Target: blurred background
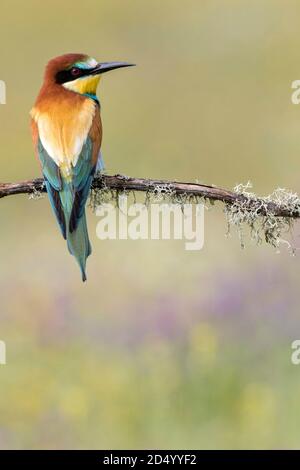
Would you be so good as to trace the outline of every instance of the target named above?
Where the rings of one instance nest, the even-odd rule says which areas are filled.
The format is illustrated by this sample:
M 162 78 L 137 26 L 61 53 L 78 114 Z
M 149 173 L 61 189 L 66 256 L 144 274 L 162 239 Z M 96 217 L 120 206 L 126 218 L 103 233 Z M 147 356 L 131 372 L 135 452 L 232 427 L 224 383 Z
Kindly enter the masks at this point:
M 93 254 L 88 261 L 88 283 L 82 284 L 76 262 L 67 252 L 46 198 L 33 201 L 22 195 L 0 200 L 1 225 L 0 246 L 0 339 L 7 343 L 7 365 L 0 367 L 0 445 L 1 449 L 114 448 L 298 448 L 300 435 L 300 367 L 291 364 L 291 341 L 300 338 L 299 286 L 300 260 L 283 248 L 279 254 L 271 246 L 247 244 L 242 251 L 236 233 L 226 239 L 226 223 L 221 204 L 205 213 L 205 247 L 199 252 L 186 252 L 182 241 L 99 241 L 96 236 L 97 216 L 88 211 Z M 16 181 L 38 176 L 41 172 L 34 157 L 29 129 L 29 112 L 41 84 L 44 66 L 50 58 L 68 52 L 84 52 L 102 61 L 119 59 L 136 62 L 139 67 L 104 75 L 99 92 L 104 129 L 103 153 L 108 173 L 211 183 L 228 188 L 251 180 L 257 193 L 265 196 L 278 186 L 299 191 L 300 106 L 291 104 L 291 82 L 300 78 L 299 39 L 300 4 L 295 0 L 164 0 L 86 0 L 80 3 L 2 0 L 0 17 L 1 77 L 7 84 L 7 105 L 0 105 L 0 182 Z M 296 226 L 293 245 L 300 247 L 299 232 Z

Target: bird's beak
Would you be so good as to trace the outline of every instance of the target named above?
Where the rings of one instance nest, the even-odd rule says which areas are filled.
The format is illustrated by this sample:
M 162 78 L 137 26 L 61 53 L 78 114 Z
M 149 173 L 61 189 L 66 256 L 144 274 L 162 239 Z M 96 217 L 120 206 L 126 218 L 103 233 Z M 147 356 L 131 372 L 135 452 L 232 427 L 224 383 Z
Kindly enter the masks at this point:
M 99 63 L 90 73 L 93 75 L 96 75 L 104 73 L 118 68 L 122 68 L 126 67 L 135 66 L 135 64 L 124 62 L 107 62 L 103 63 Z

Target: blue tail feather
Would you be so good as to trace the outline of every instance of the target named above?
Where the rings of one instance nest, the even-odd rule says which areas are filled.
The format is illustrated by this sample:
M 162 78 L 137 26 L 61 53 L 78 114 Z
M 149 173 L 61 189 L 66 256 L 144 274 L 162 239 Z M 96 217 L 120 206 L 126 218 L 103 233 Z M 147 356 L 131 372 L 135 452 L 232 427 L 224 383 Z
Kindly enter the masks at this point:
M 85 212 L 78 223 L 77 228 L 73 232 L 67 231 L 67 240 L 68 248 L 70 252 L 76 259 L 78 263 L 81 270 L 83 283 L 86 279 L 86 259 L 92 252 L 88 234 L 86 221 L 86 217 Z
M 78 263 L 81 270 L 83 283 L 86 279 L 86 260 L 91 253 L 91 245 L 89 239 L 86 220 L 85 210 L 83 209 L 81 216 L 77 221 L 76 228 L 71 231 L 70 228 L 70 222 L 74 201 L 74 190 L 71 183 L 67 183 L 63 181 L 63 187 L 60 193 L 60 197 L 66 221 L 66 236 L 69 252 L 74 256 Z

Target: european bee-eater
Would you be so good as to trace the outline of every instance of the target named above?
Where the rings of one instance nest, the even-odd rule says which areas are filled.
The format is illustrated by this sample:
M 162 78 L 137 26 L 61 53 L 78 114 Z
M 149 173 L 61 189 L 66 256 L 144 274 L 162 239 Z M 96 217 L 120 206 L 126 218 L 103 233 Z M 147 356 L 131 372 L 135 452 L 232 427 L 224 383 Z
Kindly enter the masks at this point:
M 33 140 L 36 154 L 40 161 L 50 202 L 60 227 L 63 236 L 67 241 L 68 249 L 78 262 L 82 273 L 82 280 L 86 281 L 86 259 L 91 253 L 91 247 L 88 235 L 85 212 L 85 206 L 94 174 L 96 169 L 103 169 L 103 163 L 100 151 L 102 136 L 102 126 L 100 114 L 100 105 L 96 95 L 97 88 L 102 73 L 119 68 L 135 65 L 123 62 L 115 62 L 99 63 L 94 59 L 84 54 L 67 54 L 50 60 L 46 68 L 43 84 L 34 106 L 31 111 Z

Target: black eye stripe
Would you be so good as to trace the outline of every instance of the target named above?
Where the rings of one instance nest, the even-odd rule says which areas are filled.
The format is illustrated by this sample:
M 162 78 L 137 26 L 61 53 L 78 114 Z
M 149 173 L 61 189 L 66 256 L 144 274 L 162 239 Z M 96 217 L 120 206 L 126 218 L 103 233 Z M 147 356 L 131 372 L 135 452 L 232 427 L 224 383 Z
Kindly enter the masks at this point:
M 60 71 L 56 74 L 55 79 L 56 83 L 61 84 L 71 81 L 75 80 L 77 78 L 84 76 L 89 75 L 90 71 L 74 67 L 70 69 Z

